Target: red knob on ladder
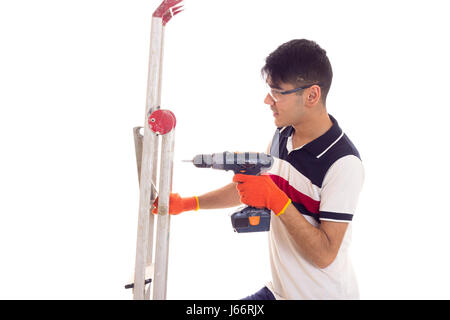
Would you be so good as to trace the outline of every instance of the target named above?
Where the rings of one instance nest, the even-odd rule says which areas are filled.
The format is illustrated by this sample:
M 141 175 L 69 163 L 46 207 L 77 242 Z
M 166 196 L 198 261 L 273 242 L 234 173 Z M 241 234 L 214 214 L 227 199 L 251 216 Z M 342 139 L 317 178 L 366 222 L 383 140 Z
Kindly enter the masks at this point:
M 174 113 L 169 110 L 164 110 L 158 109 L 150 114 L 148 119 L 148 123 L 150 128 L 153 132 L 158 134 L 163 135 L 168 133 L 174 129 L 176 125 L 176 119 Z

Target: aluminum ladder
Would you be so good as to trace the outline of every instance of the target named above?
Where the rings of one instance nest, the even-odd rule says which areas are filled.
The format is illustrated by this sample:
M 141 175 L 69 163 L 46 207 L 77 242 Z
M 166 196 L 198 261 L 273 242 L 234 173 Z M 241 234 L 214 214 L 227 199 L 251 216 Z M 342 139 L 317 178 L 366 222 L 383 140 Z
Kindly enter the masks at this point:
M 133 299 L 138 300 L 165 300 L 167 296 L 167 281 L 170 225 L 169 204 L 169 198 L 172 186 L 174 140 L 176 120 L 172 111 L 160 109 L 161 101 L 161 88 L 165 26 L 173 16 L 182 11 L 181 0 L 164 0 L 155 11 L 152 16 L 149 64 L 144 126 L 133 128 L 140 191 L 134 281 L 125 288 L 133 288 Z M 153 260 L 155 218 L 152 213 L 153 203 L 157 196 L 159 197 L 155 244 L 155 255 Z M 161 161 L 159 173 L 159 192 L 157 192 L 155 183 L 158 173 L 159 138 L 161 137 Z

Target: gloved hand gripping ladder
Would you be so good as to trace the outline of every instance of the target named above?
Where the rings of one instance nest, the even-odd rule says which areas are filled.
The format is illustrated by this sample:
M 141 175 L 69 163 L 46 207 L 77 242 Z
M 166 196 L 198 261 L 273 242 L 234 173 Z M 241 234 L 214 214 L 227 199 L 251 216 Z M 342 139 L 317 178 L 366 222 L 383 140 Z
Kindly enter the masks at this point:
M 182 11 L 181 0 L 164 0 L 154 13 L 152 18 L 150 54 L 148 80 L 143 137 L 139 132 L 142 128 L 134 128 L 134 132 L 139 179 L 140 191 L 134 283 L 127 287 L 133 287 L 134 299 L 151 299 L 151 288 L 153 283 L 153 299 L 166 299 L 170 219 L 169 210 L 169 198 L 172 185 L 172 178 L 175 124 L 176 120 L 172 112 L 160 109 L 163 51 L 165 26 L 173 16 Z M 154 272 L 147 272 L 153 269 L 152 257 L 153 253 L 154 217 L 152 213 L 153 203 L 156 197 L 156 189 L 154 184 L 157 174 L 159 144 L 158 135 L 162 136 L 161 160 L 159 188 L 159 200 L 156 239 Z

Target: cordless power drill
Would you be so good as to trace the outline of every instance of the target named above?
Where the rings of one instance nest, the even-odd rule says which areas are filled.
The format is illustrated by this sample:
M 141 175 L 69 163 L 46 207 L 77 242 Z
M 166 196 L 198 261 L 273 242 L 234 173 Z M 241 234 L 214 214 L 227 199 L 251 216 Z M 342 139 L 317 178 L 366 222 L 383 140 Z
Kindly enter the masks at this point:
M 227 151 L 222 153 L 205 154 L 196 155 L 192 161 L 195 166 L 201 168 L 210 168 L 228 171 L 231 170 L 236 174 L 257 175 L 270 169 L 273 164 L 273 159 L 270 155 L 263 153 L 243 152 L 245 153 L 229 152 Z M 264 208 L 261 209 L 249 206 L 239 207 L 239 210 L 231 215 L 231 220 L 234 231 L 240 233 L 249 232 L 268 231 L 270 227 L 271 210 Z

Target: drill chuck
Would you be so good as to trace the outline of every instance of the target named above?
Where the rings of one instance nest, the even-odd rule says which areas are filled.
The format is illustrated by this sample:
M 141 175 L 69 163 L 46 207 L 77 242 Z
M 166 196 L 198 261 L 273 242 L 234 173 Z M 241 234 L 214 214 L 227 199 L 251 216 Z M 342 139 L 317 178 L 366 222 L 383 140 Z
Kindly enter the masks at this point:
M 193 162 L 194 165 L 199 168 L 207 168 L 212 167 L 213 163 L 213 155 L 209 154 L 199 154 L 194 157 Z

